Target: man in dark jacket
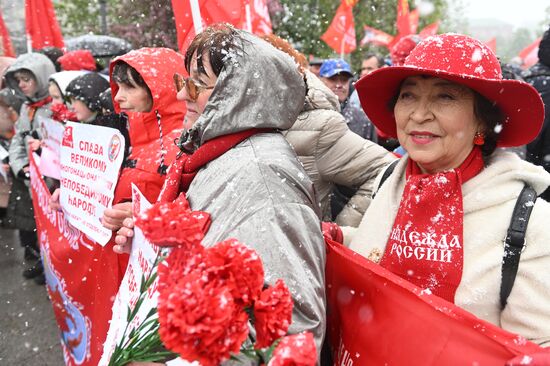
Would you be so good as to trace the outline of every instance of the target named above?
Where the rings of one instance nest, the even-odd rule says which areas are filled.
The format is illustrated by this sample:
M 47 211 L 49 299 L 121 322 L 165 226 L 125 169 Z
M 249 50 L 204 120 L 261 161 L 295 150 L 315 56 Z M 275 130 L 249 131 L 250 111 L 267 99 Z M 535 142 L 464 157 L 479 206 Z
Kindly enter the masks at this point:
M 544 34 L 540 42 L 538 54 L 539 61 L 529 69 L 524 72 L 523 76 L 524 80 L 532 85 L 540 94 L 543 100 L 545 107 L 545 117 L 543 126 L 537 138 L 527 145 L 527 160 L 537 165 L 543 166 L 545 170 L 550 172 L 550 27 Z M 550 201 L 550 189 L 548 189 L 540 196 L 545 200 Z

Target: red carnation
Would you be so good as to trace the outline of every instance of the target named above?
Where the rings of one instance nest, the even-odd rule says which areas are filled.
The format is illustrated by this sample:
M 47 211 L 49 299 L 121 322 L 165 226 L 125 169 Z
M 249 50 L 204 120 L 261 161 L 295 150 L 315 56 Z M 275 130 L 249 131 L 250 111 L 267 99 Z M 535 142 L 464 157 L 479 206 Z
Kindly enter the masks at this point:
M 308 332 L 298 334 L 284 337 L 277 346 L 274 351 L 271 359 L 268 364 L 268 366 L 312 366 L 316 365 L 317 357 L 317 353 L 314 339 L 312 334 Z
M 198 245 L 192 248 L 182 247 L 177 247 L 173 248 L 167 258 L 158 265 L 158 287 L 159 291 L 162 291 L 180 280 L 193 271 L 204 271 L 206 265 L 204 261 L 204 253 L 205 249 L 202 245 Z
M 219 243 L 207 250 L 207 262 L 208 272 L 226 282 L 227 286 L 231 289 L 234 299 L 237 304 L 245 307 L 250 305 L 260 296 L 264 281 L 264 272 L 262 262 L 257 253 L 252 249 L 234 239 L 230 239 Z
M 291 322 L 293 303 L 290 292 L 283 280 L 279 279 L 274 286 L 268 288 L 261 293 L 260 297 L 254 304 L 255 327 L 257 334 L 257 338 L 255 348 L 258 349 L 268 347 L 276 340 L 286 334 Z
M 169 349 L 180 354 L 185 359 L 198 361 L 204 366 L 217 365 L 230 357 L 230 353 L 238 353 L 241 345 L 248 335 L 248 318 L 245 312 L 235 304 L 229 288 L 219 281 L 209 281 L 203 273 L 197 270 L 189 274 L 160 292 L 158 300 L 159 334 L 164 345 Z
M 157 245 L 165 247 L 184 246 L 189 248 L 199 245 L 209 227 L 210 221 L 210 217 L 208 213 L 199 211 L 191 211 L 188 202 L 182 194 L 176 201 L 168 203 L 157 203 L 144 213 L 136 218 L 136 225 L 139 226 L 148 240 Z

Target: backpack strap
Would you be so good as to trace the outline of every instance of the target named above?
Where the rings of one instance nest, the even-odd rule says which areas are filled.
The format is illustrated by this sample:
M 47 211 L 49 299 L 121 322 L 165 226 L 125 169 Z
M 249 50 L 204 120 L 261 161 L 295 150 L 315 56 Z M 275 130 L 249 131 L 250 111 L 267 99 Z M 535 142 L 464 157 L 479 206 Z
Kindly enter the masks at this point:
M 525 246 L 525 237 L 529 219 L 537 197 L 536 191 L 526 183 L 517 199 L 505 240 L 504 247 L 504 251 L 502 265 L 502 279 L 500 291 L 500 299 L 501 309 L 504 309 L 507 303 L 507 300 L 513 287 L 518 269 L 521 254 Z
M 386 168 L 383 173 L 379 183 L 375 191 L 373 192 L 372 196 L 373 200 L 378 191 L 386 180 L 387 180 L 394 170 L 399 161 L 399 159 L 395 159 L 392 163 L 388 164 Z

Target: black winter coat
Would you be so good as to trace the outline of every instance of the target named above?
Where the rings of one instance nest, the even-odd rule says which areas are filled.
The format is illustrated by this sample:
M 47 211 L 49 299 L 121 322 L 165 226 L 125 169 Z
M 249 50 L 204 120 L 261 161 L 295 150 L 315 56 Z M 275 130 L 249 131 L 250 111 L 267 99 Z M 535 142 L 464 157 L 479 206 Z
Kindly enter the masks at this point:
M 545 117 L 543 126 L 537 138 L 527 145 L 527 160 L 537 165 L 543 166 L 546 171 L 550 172 L 550 66 L 539 62 L 527 70 L 522 75 L 525 81 L 531 84 L 538 91 L 541 96 L 545 106 Z M 550 189 L 548 189 L 540 196 L 550 202 Z

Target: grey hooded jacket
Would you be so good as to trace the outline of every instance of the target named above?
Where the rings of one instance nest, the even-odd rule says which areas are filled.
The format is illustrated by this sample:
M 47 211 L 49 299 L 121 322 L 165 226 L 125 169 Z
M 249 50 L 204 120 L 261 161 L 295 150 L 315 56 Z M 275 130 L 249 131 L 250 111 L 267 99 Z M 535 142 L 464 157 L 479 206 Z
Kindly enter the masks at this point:
M 48 118 L 51 116 L 50 103 L 38 108 L 31 119 L 29 115 L 29 104 L 40 101 L 48 96 L 48 80 L 51 74 L 55 73 L 55 69 L 54 65 L 49 58 L 42 54 L 36 53 L 28 53 L 19 56 L 13 64 L 7 70 L 5 76 L 7 86 L 12 89 L 27 102 L 21 107 L 19 118 L 15 125 L 15 134 L 11 142 L 9 151 L 10 157 L 10 165 L 16 177 L 22 169 L 29 164 L 28 155 L 27 141 L 32 138 L 31 134 L 34 130 L 40 138 L 40 132 L 38 126 L 38 117 L 44 117 Z M 25 96 L 19 87 L 14 75 L 18 71 L 25 69 L 33 73 L 37 82 L 37 92 L 30 98 Z
M 320 226 L 319 214 L 312 184 L 289 144 L 277 130 L 290 128 L 304 105 L 306 90 L 304 81 L 290 57 L 260 39 L 246 32 L 238 31 L 243 39 L 243 52 L 236 51 L 229 54 L 204 111 L 188 134 L 184 145 L 192 149 L 213 138 L 253 128 L 269 128 L 274 132 L 256 134 L 242 142 L 198 171 L 186 194 L 193 210 L 202 210 L 211 214 L 212 224 L 202 244 L 209 246 L 229 238 L 235 238 L 257 251 L 263 261 L 266 284 L 272 284 L 279 278 L 284 280 L 295 300 L 290 333 L 310 331 L 314 334 L 319 352 L 325 334 L 325 289 L 324 282 L 325 248 Z

